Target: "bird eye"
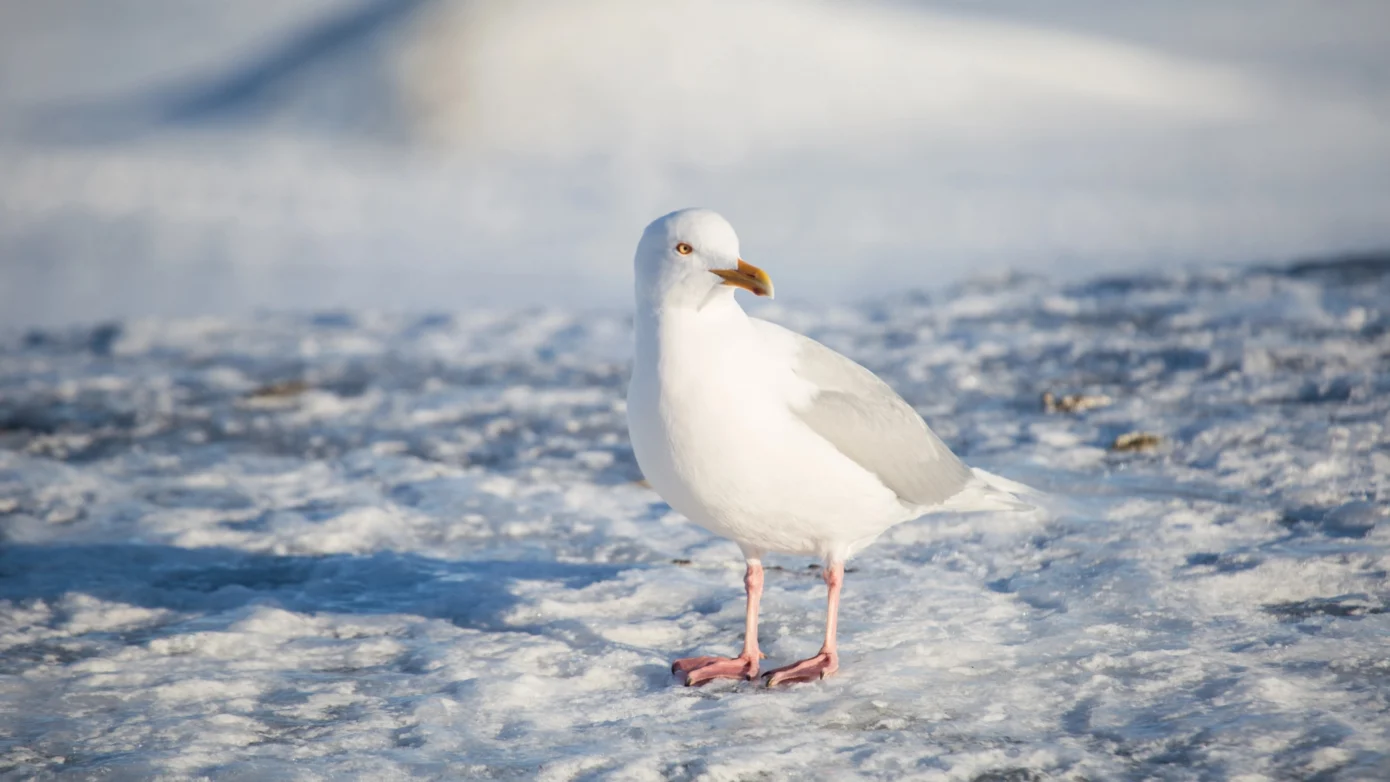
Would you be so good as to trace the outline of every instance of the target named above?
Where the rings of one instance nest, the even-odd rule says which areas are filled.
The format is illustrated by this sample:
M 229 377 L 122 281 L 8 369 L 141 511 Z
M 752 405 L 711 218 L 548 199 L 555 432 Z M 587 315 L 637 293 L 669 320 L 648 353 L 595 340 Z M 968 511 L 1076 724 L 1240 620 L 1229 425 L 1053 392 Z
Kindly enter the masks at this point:
M 681 242 L 676 245 L 675 250 L 682 255 L 688 255 L 693 252 L 693 248 L 687 243 Z

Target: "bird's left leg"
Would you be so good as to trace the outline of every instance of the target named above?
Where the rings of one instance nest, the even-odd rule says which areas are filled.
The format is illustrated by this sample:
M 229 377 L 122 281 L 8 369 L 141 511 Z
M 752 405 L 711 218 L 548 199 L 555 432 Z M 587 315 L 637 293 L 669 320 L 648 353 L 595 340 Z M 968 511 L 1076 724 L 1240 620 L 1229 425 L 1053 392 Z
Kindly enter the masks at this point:
M 758 610 L 764 582 L 763 568 L 759 559 L 749 558 L 744 582 L 747 594 L 745 627 L 745 641 L 741 655 L 735 658 L 727 658 L 711 656 L 679 659 L 672 666 L 672 672 L 681 677 L 687 686 L 700 685 L 716 679 L 728 678 L 753 680 L 758 676 L 759 662 L 763 656 L 758 647 Z
M 827 613 L 824 643 L 819 653 L 811 658 L 766 673 L 768 687 L 786 683 L 811 682 L 830 676 L 838 670 L 838 656 L 836 648 L 836 640 L 839 602 L 844 570 L 843 563 L 832 563 L 822 571 L 828 588 L 827 601 Z

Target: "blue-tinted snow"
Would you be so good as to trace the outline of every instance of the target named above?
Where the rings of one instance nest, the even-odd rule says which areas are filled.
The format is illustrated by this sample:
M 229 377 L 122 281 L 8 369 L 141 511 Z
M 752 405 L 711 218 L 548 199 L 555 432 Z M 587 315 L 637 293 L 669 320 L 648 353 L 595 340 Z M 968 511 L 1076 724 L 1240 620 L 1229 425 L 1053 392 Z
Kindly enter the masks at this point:
M 0 767 L 19 777 L 185 778 L 846 779 L 1379 778 L 1390 763 L 1388 568 L 1390 564 L 1390 262 L 1368 256 L 1329 266 L 1117 277 L 1068 286 L 1019 275 L 827 310 L 781 307 L 768 314 L 854 356 L 889 379 L 967 460 L 1051 492 L 1052 516 L 946 517 L 900 525 L 851 564 L 842 617 L 843 672 L 823 683 L 770 692 L 748 683 L 678 688 L 666 668 L 675 656 L 734 651 L 743 625 L 738 549 L 685 523 L 638 483 L 622 411 L 630 326 L 622 312 L 549 310 L 401 317 L 345 312 L 239 320 L 139 320 L 103 326 L 9 331 L 0 350 L 0 704 Z M 802 559 L 780 558 L 769 574 L 761 639 L 774 665 L 805 655 L 818 645 L 824 590 Z M 1107 393 L 1115 404 L 1080 414 L 1044 414 L 1037 397 L 1043 391 Z M 1115 436 L 1136 429 L 1163 437 L 1155 452 L 1111 453 Z
M 178 0 L 0 0 L 0 325 L 50 325 L 146 315 L 247 317 L 262 308 L 412 311 L 497 306 L 625 306 L 632 248 L 643 224 L 670 210 L 699 204 L 719 209 L 739 229 L 747 259 L 777 270 L 778 290 L 808 301 L 849 301 L 1014 269 L 1070 280 L 1143 269 L 1271 262 L 1390 244 L 1390 16 L 1382 0 L 1341 0 L 1334 14 L 1307 3 L 1067 0 L 817 2 L 714 0 L 667 4 L 657 13 L 643 0 L 241 0 L 225 3 Z

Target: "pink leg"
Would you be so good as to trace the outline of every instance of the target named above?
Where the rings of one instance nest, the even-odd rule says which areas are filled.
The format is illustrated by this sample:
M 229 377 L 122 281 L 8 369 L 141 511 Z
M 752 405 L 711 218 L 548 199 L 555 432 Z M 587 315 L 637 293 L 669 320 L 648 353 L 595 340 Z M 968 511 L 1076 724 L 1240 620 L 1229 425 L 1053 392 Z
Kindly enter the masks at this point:
M 759 669 L 759 661 L 763 656 L 758 647 L 757 632 L 759 603 L 763 587 L 763 569 L 759 560 L 749 560 L 745 577 L 745 586 L 747 594 L 745 633 L 745 643 L 741 654 L 736 659 L 711 656 L 679 659 L 672 666 L 672 672 L 682 678 L 684 685 L 696 686 L 718 679 L 756 679 Z
M 838 658 L 836 643 L 838 608 L 844 569 L 842 563 L 833 563 L 822 572 L 828 588 L 825 639 L 820 652 L 814 657 L 766 673 L 768 687 L 786 683 L 811 682 L 830 676 L 838 670 Z

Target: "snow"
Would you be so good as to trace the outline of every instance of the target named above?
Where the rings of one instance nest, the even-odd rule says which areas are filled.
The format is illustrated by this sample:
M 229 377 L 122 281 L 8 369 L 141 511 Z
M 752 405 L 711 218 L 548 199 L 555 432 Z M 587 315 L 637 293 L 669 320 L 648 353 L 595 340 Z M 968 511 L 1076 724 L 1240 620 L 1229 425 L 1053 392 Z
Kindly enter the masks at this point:
M 1051 515 L 948 516 L 900 525 L 850 564 L 841 619 L 842 673 L 822 683 L 772 691 L 739 682 L 681 689 L 666 668 L 678 655 L 735 651 L 743 623 L 738 549 L 686 523 L 638 483 L 622 412 L 631 327 L 622 309 L 471 310 L 423 317 L 356 312 L 189 319 L 144 318 L 107 326 L 11 330 L 0 345 L 0 660 L 0 770 L 21 777 L 283 779 L 363 778 L 674 779 L 813 778 L 1031 779 L 1378 778 L 1390 762 L 1390 710 L 1386 700 L 1390 538 L 1390 271 L 1384 258 L 1347 258 L 1331 265 L 1118 276 L 1069 283 L 1016 274 L 826 309 L 780 304 L 765 313 L 847 352 L 889 379 L 968 461 L 1050 492 Z M 824 590 L 805 559 L 770 559 L 761 640 L 773 664 L 808 655 L 819 642 Z M 1046 392 L 1106 394 L 1114 404 L 1073 414 L 1044 413 L 1038 397 Z M 1155 451 L 1111 452 L 1115 437 L 1136 429 L 1163 437 Z
M 693 204 L 715 207 L 740 227 L 749 260 L 778 269 L 779 290 L 805 301 L 850 301 L 908 288 L 934 288 L 976 273 L 1024 270 L 1080 281 L 1101 272 L 1275 261 L 1390 245 L 1390 24 L 1379 0 L 1340 2 L 1337 14 L 1292 2 L 1120 4 L 1096 1 L 955 3 L 770 0 L 663 3 L 659 14 L 641 0 L 470 2 L 442 0 L 251 0 L 235 3 L 110 0 L 102 14 L 72 2 L 0 1 L 0 323 L 53 325 L 146 315 L 245 317 L 262 310 L 363 309 L 448 311 L 479 306 L 624 306 L 634 237 L 653 216 Z
M 675 2 L 483 0 L 0 1 L 0 777 L 88 779 L 751 779 L 1380 779 L 1390 765 L 1390 586 L 1390 271 L 1390 31 L 1384 3 L 1209 2 Z M 683 690 L 666 668 L 676 656 L 736 651 L 743 622 L 738 550 L 681 520 L 637 480 L 622 405 L 630 354 L 630 255 L 640 227 L 657 214 L 696 203 L 718 208 L 740 228 L 745 254 L 777 279 L 779 302 L 756 310 L 854 357 L 887 378 L 970 463 L 1049 491 L 1049 515 L 946 516 L 898 526 L 850 565 L 841 619 L 842 673 L 818 685 L 771 691 L 733 682 Z M 776 665 L 815 651 L 824 590 L 804 559 L 777 558 L 767 575 L 761 643 Z M 1075 413 L 1044 413 L 1041 393 L 1109 396 L 1111 404 Z M 1113 450 L 1128 433 L 1158 436 L 1153 448 Z

